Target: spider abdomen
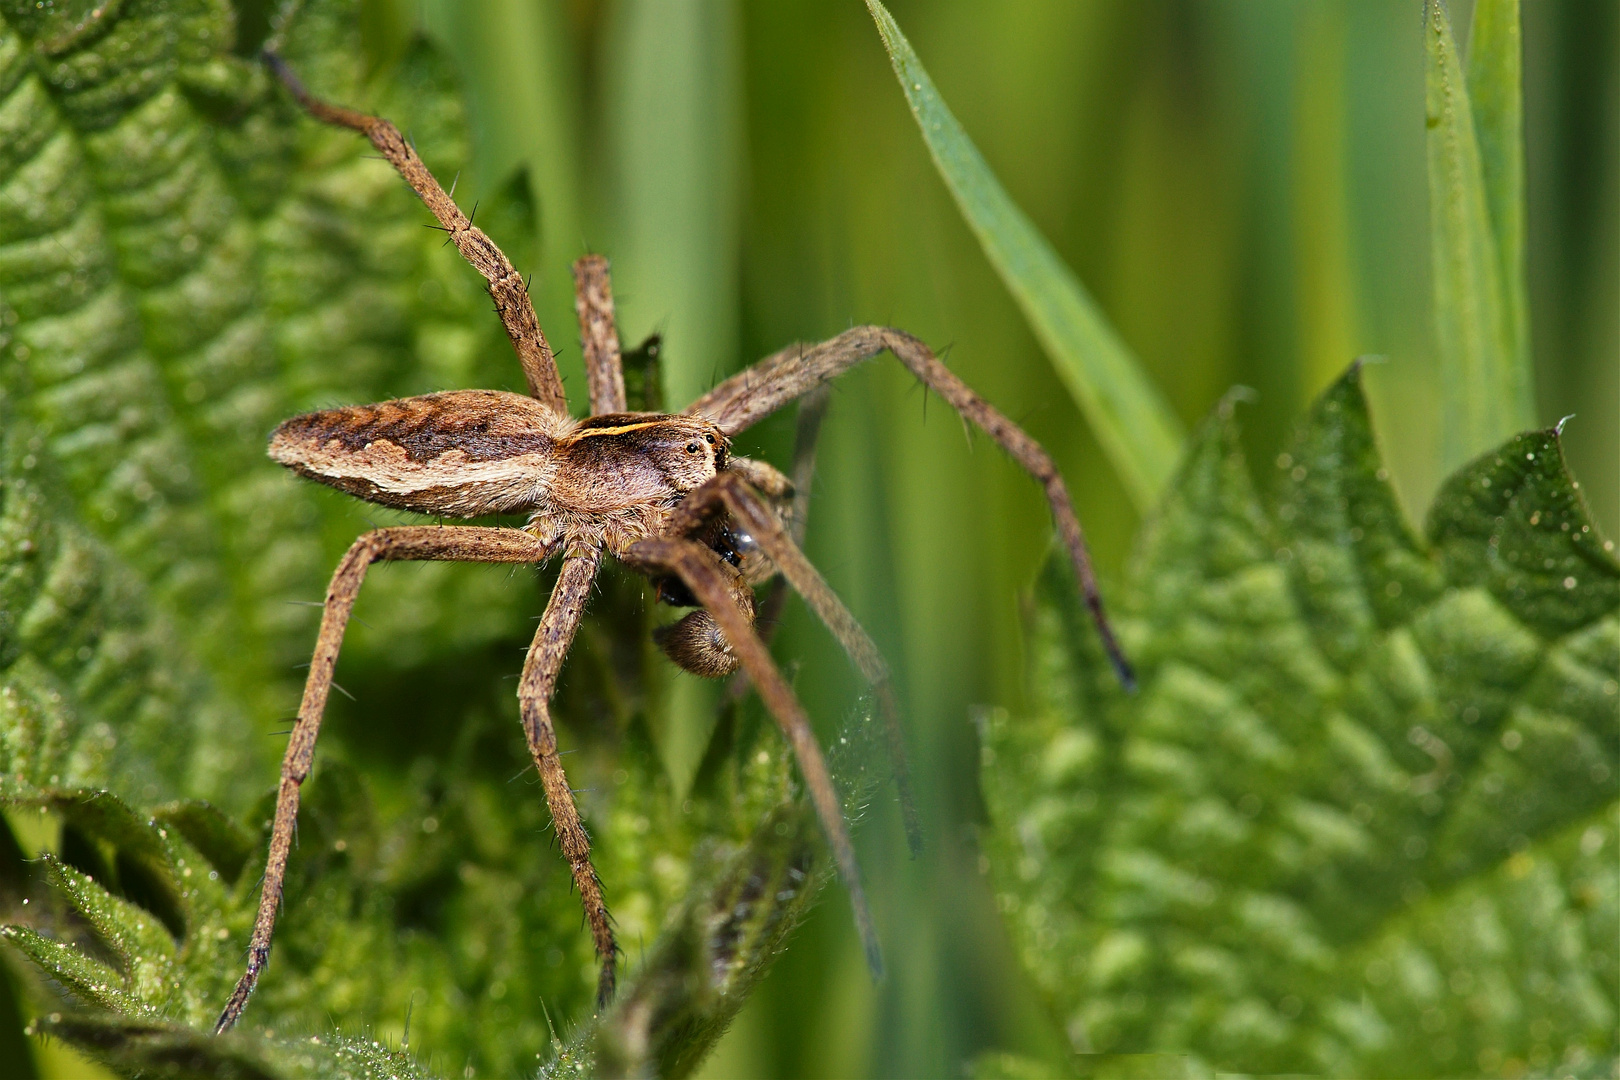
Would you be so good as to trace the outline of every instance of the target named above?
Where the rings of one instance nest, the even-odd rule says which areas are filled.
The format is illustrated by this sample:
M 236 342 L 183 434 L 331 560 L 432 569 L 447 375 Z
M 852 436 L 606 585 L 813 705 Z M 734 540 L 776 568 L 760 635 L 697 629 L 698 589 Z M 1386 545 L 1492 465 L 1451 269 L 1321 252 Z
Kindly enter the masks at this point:
M 500 391 L 460 390 L 305 414 L 285 421 L 272 433 L 269 456 L 300 474 L 375 503 L 399 509 L 463 518 L 531 509 L 544 500 L 556 471 L 559 436 L 569 423 L 532 398 Z

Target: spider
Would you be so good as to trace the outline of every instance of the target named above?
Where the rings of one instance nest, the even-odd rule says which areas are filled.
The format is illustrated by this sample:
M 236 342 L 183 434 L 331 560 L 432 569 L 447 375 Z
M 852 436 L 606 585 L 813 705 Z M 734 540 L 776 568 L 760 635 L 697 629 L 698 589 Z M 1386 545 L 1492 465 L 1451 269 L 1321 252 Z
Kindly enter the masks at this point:
M 744 671 L 789 742 L 853 909 L 860 938 L 874 973 L 882 971 L 879 947 L 846 823 L 809 720 L 755 630 L 752 585 L 780 573 L 827 626 L 871 685 L 884 720 L 913 852 L 920 843 L 888 668 L 870 638 L 800 550 L 786 526 L 796 485 L 774 467 L 730 453 L 732 437 L 862 361 L 888 350 L 924 384 L 988 434 L 1041 484 L 1107 654 L 1127 688 L 1133 677 L 1105 617 L 1078 518 L 1058 469 L 1040 445 L 958 379 L 919 339 L 896 329 L 862 325 L 817 345 L 792 345 L 721 383 L 677 414 L 628 411 L 606 259 L 589 255 L 575 263 L 576 305 L 588 377 L 591 416 L 572 418 L 557 367 L 522 278 L 494 242 L 457 207 L 391 122 L 314 98 L 277 55 L 263 58 L 289 93 L 314 119 L 363 133 L 420 197 L 464 258 L 482 275 L 522 366 L 530 394 L 464 389 L 301 415 L 281 423 L 270 438 L 270 457 L 306 477 L 388 507 L 460 519 L 505 512 L 530 515 L 524 528 L 437 525 L 379 528 L 356 539 L 333 574 L 298 714 L 284 757 L 263 885 L 245 968 L 215 1027 L 221 1033 L 236 1024 L 267 962 L 299 806 L 347 622 L 370 564 L 387 560 L 530 564 L 561 558 L 557 580 L 522 669 L 518 690 L 522 726 L 600 960 L 599 1008 L 613 997 L 618 949 L 589 843 L 560 761 L 549 702 L 596 576 L 608 555 L 652 578 L 664 603 L 698 608 L 658 634 L 660 647 L 677 665 L 705 677 Z

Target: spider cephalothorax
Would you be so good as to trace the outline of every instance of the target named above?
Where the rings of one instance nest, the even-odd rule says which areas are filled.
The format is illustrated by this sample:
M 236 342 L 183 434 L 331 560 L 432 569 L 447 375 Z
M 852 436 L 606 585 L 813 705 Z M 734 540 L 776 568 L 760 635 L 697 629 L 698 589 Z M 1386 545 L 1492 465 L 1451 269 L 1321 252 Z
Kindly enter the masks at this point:
M 679 414 L 628 411 L 606 261 L 593 255 L 575 263 L 576 301 L 590 390 L 591 417 L 575 420 L 523 280 L 492 240 L 463 215 L 391 123 L 314 99 L 275 56 L 265 58 L 290 92 L 315 118 L 362 132 L 421 197 L 463 256 L 483 275 L 524 371 L 531 394 L 462 390 L 307 414 L 283 423 L 271 437 L 270 456 L 301 474 L 383 506 L 463 519 L 501 512 L 529 514 L 526 527 L 415 526 L 374 530 L 357 539 L 334 572 L 298 716 L 284 760 L 266 871 L 246 969 L 216 1025 L 221 1032 L 236 1023 L 267 961 L 299 805 L 349 615 L 370 564 L 391 559 L 535 564 L 560 558 L 558 578 L 520 676 L 518 692 L 523 729 L 602 964 L 598 995 L 603 1003 L 613 994 L 618 950 L 588 841 L 561 763 L 548 704 L 598 570 L 609 555 L 653 578 L 663 601 L 699 609 L 659 633 L 659 643 L 676 663 L 702 675 L 722 676 L 742 667 L 790 743 L 845 886 L 871 966 L 880 970 L 879 951 L 846 824 L 807 716 L 755 630 L 752 586 L 779 573 L 829 628 L 871 685 L 885 723 L 912 850 L 920 843 L 888 668 L 869 637 L 799 549 L 787 522 L 802 528 L 802 494 L 793 518 L 794 484 L 770 465 L 729 454 L 731 437 L 859 363 L 889 351 L 923 383 L 990 436 L 1041 484 L 1106 649 L 1127 686 L 1132 678 L 1105 620 L 1077 518 L 1062 478 L 1041 446 L 953 375 L 919 339 L 888 327 L 856 327 L 818 345 L 789 347 L 720 384 Z

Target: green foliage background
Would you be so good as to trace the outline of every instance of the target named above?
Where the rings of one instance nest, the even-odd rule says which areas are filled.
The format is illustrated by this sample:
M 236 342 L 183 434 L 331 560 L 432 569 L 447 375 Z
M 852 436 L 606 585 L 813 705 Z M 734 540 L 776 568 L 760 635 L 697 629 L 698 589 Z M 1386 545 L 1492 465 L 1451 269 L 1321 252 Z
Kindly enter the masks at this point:
M 521 380 L 476 281 L 428 230 L 409 195 L 354 137 L 297 122 L 251 65 L 231 63 L 287 14 L 278 4 L 124 3 L 102 29 L 80 4 L 0 6 L 0 299 L 5 477 L 0 534 L 2 622 L 8 723 L 38 735 L 17 774 L 33 786 L 111 785 L 136 806 L 204 796 L 249 823 L 270 784 L 315 621 L 324 574 L 355 533 L 392 516 L 293 481 L 262 458 L 262 435 L 283 415 L 321 405 L 470 384 L 514 388 Z M 566 263 L 587 248 L 611 255 L 627 342 L 661 329 L 672 403 L 783 343 L 882 320 L 949 347 L 952 367 L 1051 448 L 1073 488 L 1105 575 L 1120 583 L 1138 518 L 1132 498 L 937 176 L 865 9 L 851 2 L 368 1 L 304 5 L 285 48 L 319 90 L 390 114 L 525 270 L 572 387 L 581 388 Z M 1422 13 L 1409 3 L 979 3 L 939 0 L 891 9 L 996 176 L 1089 290 L 1189 430 L 1235 382 L 1255 388 L 1239 438 L 1254 462 L 1275 461 L 1295 420 L 1357 354 L 1386 355 L 1364 378 L 1393 495 L 1416 522 L 1459 457 L 1441 444 L 1442 362 L 1431 303 Z M 990 1049 L 1059 1061 L 1064 1037 L 1048 1011 L 1054 984 L 1025 974 L 981 866 L 978 744 L 968 711 L 985 702 L 1035 715 L 1019 609 L 1047 549 L 1046 511 L 1032 485 L 882 361 L 843 379 L 825 432 L 808 548 L 897 668 L 931 848 L 909 862 L 893 808 L 880 798 L 859 838 L 892 974 L 871 986 L 837 891 L 808 919 L 706 1067 L 712 1075 L 949 1075 Z M 373 575 L 339 675 L 356 700 L 334 702 L 303 840 L 312 858 L 257 1006 L 318 1032 L 335 1016 L 397 1041 L 413 1008 L 413 1046 L 437 1047 L 436 1072 L 530 1067 L 551 1036 L 516 1000 L 545 999 L 563 1029 L 584 1015 L 588 954 L 535 790 L 525 782 L 509 677 L 544 593 L 530 573 L 413 565 Z M 1529 320 L 1538 426 L 1573 412 L 1564 447 L 1602 531 L 1620 534 L 1620 111 L 1615 6 L 1592 0 L 1525 9 Z M 607 585 L 563 689 L 575 781 L 601 808 L 602 873 L 633 960 L 693 883 L 741 849 L 786 783 L 750 713 L 726 724 L 710 758 L 713 692 L 647 661 L 640 592 L 617 579 Z M 793 607 L 777 655 L 799 662 L 799 690 L 830 734 L 860 692 L 833 645 Z M 60 808 L 12 814 L 27 855 L 99 834 Z M 381 961 L 406 974 L 381 1001 L 347 974 Z M 781 461 L 792 431 L 790 416 L 761 428 L 750 447 Z M 414 994 L 415 982 L 458 989 L 435 1003 Z M 322 914 L 349 919 L 340 950 Z

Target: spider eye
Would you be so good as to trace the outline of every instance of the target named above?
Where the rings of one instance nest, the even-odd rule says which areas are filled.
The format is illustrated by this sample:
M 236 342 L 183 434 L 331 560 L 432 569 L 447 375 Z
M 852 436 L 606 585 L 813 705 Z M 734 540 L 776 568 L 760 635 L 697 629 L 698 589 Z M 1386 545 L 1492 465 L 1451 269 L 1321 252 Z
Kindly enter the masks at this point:
M 705 436 L 707 442 L 711 445 L 711 446 L 715 444 L 715 439 L 712 433 Z
M 699 452 L 700 448 L 699 444 L 695 442 L 692 442 L 686 445 L 686 451 L 690 454 L 695 454 Z

